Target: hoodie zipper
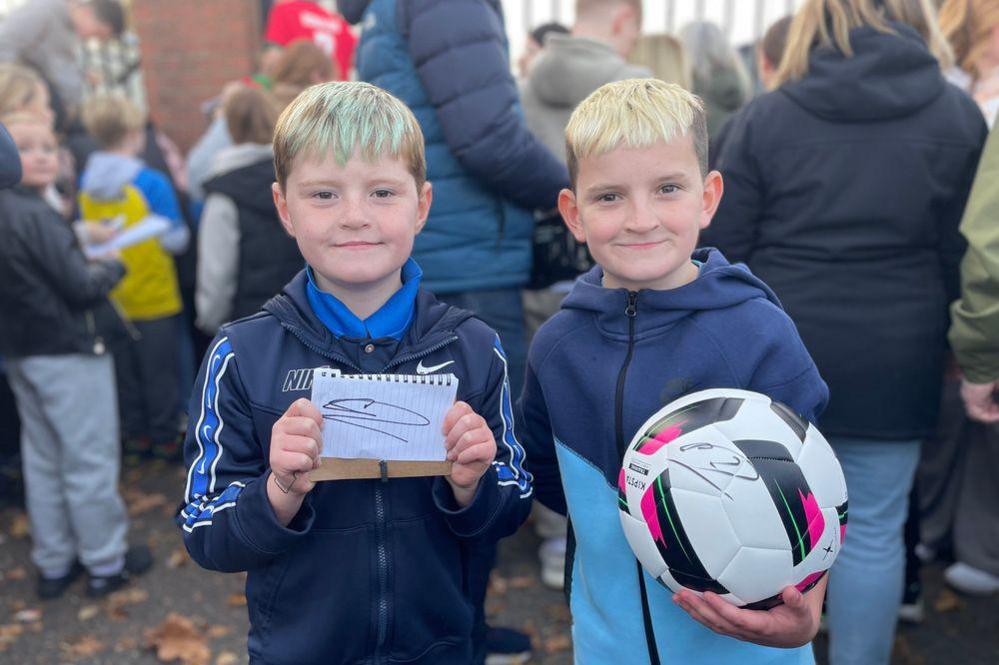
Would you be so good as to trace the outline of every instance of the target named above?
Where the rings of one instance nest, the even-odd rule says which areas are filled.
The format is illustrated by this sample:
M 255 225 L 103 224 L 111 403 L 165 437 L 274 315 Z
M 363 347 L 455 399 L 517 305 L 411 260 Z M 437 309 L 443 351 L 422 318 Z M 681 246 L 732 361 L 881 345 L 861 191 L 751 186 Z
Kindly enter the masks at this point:
M 628 319 L 628 343 L 627 352 L 618 377 L 615 398 L 615 421 L 617 446 L 619 457 L 623 460 L 626 449 L 623 426 L 624 392 L 627 372 L 633 357 L 635 340 L 635 320 L 637 316 L 637 304 L 638 292 L 628 291 L 625 314 Z M 636 566 L 641 596 L 644 628 L 649 658 L 651 665 L 660 665 L 660 661 L 653 628 L 642 566 L 636 559 Z
M 638 293 L 634 291 L 628 291 L 625 314 L 628 319 L 628 343 L 627 352 L 618 377 L 615 396 L 615 417 L 617 449 L 620 457 L 623 457 L 625 450 L 623 427 L 623 416 L 624 390 L 627 372 L 631 362 L 634 350 L 635 320 L 637 313 L 637 301 Z

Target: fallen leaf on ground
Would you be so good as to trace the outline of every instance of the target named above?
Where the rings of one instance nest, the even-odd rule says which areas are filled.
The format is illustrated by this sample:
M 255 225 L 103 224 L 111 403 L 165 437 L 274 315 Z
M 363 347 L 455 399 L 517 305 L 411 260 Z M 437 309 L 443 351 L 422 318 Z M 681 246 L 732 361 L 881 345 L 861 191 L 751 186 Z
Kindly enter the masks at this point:
M 40 621 L 42 618 L 42 611 L 35 608 L 28 608 L 16 612 L 14 616 L 17 621 L 23 623 L 30 623 Z
M 148 629 L 145 634 L 147 647 L 154 650 L 158 659 L 162 662 L 170 662 L 179 661 L 185 665 L 209 665 L 211 658 L 211 652 L 202 633 L 191 620 L 177 613 L 170 613 L 159 626 L 154 629 Z
M 230 627 L 218 624 L 209 626 L 206 632 L 207 636 L 212 639 L 216 639 L 228 635 L 231 631 Z
M 12 581 L 17 581 L 24 580 L 27 576 L 27 570 L 23 567 L 19 566 L 10 570 L 5 573 L 5 579 Z
M 161 494 L 142 494 L 135 497 L 126 497 L 129 516 L 136 516 L 148 512 L 153 509 L 167 504 L 167 498 Z
M 535 577 L 524 575 L 514 577 L 509 580 L 509 587 L 515 589 L 522 589 L 531 588 L 537 584 Z
M 4 625 L 0 625 L 0 652 L 4 651 L 20 637 L 23 632 L 23 627 L 18 624 L 8 624 Z
M 935 611 L 942 613 L 964 609 L 965 605 L 964 601 L 957 596 L 954 592 L 944 587 L 934 602 L 933 607 Z
M 109 596 L 106 602 L 106 612 L 109 618 L 113 620 L 123 620 L 129 616 L 126 610 L 126 606 L 142 603 L 148 600 L 149 596 L 148 591 L 138 587 L 133 586 L 113 593 Z
M 65 658 L 73 659 L 86 658 L 91 658 L 105 650 L 105 645 L 92 635 L 85 635 L 74 641 L 68 641 L 60 643 L 60 647 Z
M 509 584 L 506 578 L 495 573 L 490 577 L 489 584 L 489 588 L 490 594 L 501 595 L 505 594 L 507 592 Z
M 95 605 L 82 606 L 77 615 L 79 621 L 87 621 L 97 616 L 100 611 L 100 606 Z
M 175 569 L 188 563 L 190 559 L 189 556 L 184 548 L 181 547 L 173 550 L 166 561 L 166 565 L 168 569 Z
M 115 652 L 134 651 L 139 645 L 138 641 L 135 637 L 127 636 L 118 640 L 114 648 Z
M 8 532 L 13 538 L 24 538 L 29 534 L 30 529 L 27 517 L 25 513 L 19 511 L 14 513 L 11 522 Z
M 227 600 L 227 604 L 232 607 L 236 607 L 245 606 L 247 602 L 245 595 L 239 593 L 235 593 L 228 596 Z
M 543 648 L 546 653 L 550 654 L 569 650 L 572 646 L 571 637 L 567 634 L 564 633 L 555 635 L 544 640 Z
M 216 659 L 215 665 L 238 665 L 240 659 L 238 655 L 232 652 L 224 651 L 219 654 Z

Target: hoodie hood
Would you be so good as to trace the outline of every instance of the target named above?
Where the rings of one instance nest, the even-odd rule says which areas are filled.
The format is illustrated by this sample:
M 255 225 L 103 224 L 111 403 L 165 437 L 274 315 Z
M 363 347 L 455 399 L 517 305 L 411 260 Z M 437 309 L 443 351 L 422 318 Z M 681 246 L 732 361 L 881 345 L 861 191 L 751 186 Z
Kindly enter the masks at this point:
M 213 176 L 202 185 L 206 194 L 217 193 L 232 199 L 236 204 L 254 210 L 268 218 L 277 219 L 270 185 L 275 181 L 272 150 L 270 145 L 253 144 L 243 144 L 229 147 L 220 152 L 213 163 Z
M 697 77 L 694 82 L 694 89 L 707 101 L 724 111 L 733 112 L 737 110 L 745 104 L 748 96 L 748 92 L 739 76 L 733 69 L 718 69 L 707 81 Z
M 338 0 L 337 5 L 337 9 L 348 22 L 353 25 L 360 22 L 364 13 L 372 0 Z
M 744 264 L 731 265 L 718 250 L 710 248 L 696 249 L 691 258 L 701 264 L 697 279 L 679 288 L 668 290 L 643 289 L 637 292 L 635 326 L 637 334 L 669 326 L 698 312 L 730 308 L 753 299 L 767 300 L 780 307 L 779 299 L 768 286 L 753 275 Z M 587 311 L 596 314 L 598 328 L 613 336 L 628 336 L 628 318 L 625 314 L 628 298 L 628 290 L 602 287 L 603 269 L 597 265 L 577 280 L 571 292 L 562 303 L 562 309 Z
M 245 143 L 237 145 L 228 146 L 219 151 L 212 164 L 210 177 L 215 177 L 258 162 L 269 160 L 273 160 L 272 144 Z
M 592 92 L 608 82 L 632 78 L 641 78 L 650 76 L 649 72 L 643 68 L 627 63 L 609 44 L 585 38 L 553 34 L 546 39 L 545 47 L 537 57 L 529 75 L 527 84 L 532 93 L 546 105 L 573 109 Z
M 97 200 L 113 200 L 120 197 L 125 187 L 133 182 L 145 165 L 139 158 L 99 151 L 92 154 L 87 161 L 80 185 L 81 190 Z
M 849 37 L 855 55 L 848 57 L 835 48 L 824 47 L 813 50 L 810 56 L 808 73 L 800 80 L 785 85 L 780 89 L 800 106 L 823 119 L 851 122 L 877 121 L 908 116 L 937 98 L 944 91 L 945 83 L 938 63 L 916 30 L 907 25 L 891 22 L 891 28 L 898 34 L 889 34 L 867 27 L 851 30 Z

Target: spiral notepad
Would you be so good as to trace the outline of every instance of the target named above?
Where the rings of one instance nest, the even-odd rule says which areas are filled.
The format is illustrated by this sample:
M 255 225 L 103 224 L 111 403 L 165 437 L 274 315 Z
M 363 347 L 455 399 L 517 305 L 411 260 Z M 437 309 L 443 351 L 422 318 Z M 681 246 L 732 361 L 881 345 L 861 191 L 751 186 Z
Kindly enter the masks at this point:
M 367 374 L 347 375 L 328 368 L 317 368 L 314 372 L 311 400 L 324 416 L 322 457 L 373 459 L 391 461 L 444 461 L 446 456 L 443 429 L 444 417 L 455 400 L 459 380 L 452 374 L 411 375 L 393 374 Z

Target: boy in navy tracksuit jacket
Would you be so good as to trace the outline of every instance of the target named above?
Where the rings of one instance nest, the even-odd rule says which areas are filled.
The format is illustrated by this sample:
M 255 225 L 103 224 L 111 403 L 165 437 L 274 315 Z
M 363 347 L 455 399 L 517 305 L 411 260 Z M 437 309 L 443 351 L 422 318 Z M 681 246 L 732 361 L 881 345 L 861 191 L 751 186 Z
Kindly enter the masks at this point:
M 784 604 L 769 611 L 740 610 L 713 594 L 672 593 L 639 568 L 620 525 L 617 495 L 622 453 L 641 424 L 662 406 L 687 393 L 710 388 L 740 388 L 766 393 L 814 422 L 829 394 L 804 346 L 771 290 L 742 266 L 731 266 L 717 250 L 694 250 L 699 230 L 707 226 L 722 195 L 721 175 L 708 171 L 704 112 L 700 101 L 679 87 L 650 79 L 638 79 L 605 85 L 578 106 L 567 128 L 568 161 L 573 188 L 560 194 L 560 212 L 577 241 L 586 242 L 598 266 L 579 279 L 559 312 L 540 329 L 531 346 L 518 430 L 527 449 L 539 501 L 569 516 L 574 538 L 567 564 L 576 663 L 806 663 L 813 662 L 809 642 L 817 629 L 825 581 L 804 596 L 791 586 L 782 593 Z
M 309 88 L 283 113 L 275 133 L 275 203 L 286 230 L 295 237 L 308 266 L 257 314 L 222 327 L 198 376 L 185 449 L 189 469 L 182 520 L 187 551 L 204 567 L 227 572 L 246 571 L 250 627 L 248 647 L 251 664 L 422 663 L 466 665 L 471 661 L 472 609 L 467 599 L 467 554 L 470 544 L 509 535 L 527 518 L 532 488 L 522 449 L 514 437 L 506 360 L 495 332 L 466 312 L 443 304 L 419 287 L 421 271 L 408 254 L 430 208 L 431 188 L 425 181 L 423 141 L 416 119 L 397 99 L 366 83 L 330 83 Z M 308 400 L 312 368 L 329 365 L 346 373 L 455 374 L 459 379 L 458 401 L 447 414 L 444 427 L 452 474 L 448 477 L 312 482 L 306 473 L 320 465 L 322 415 Z

